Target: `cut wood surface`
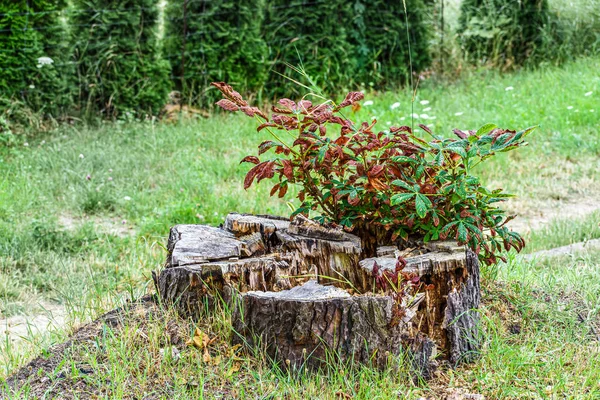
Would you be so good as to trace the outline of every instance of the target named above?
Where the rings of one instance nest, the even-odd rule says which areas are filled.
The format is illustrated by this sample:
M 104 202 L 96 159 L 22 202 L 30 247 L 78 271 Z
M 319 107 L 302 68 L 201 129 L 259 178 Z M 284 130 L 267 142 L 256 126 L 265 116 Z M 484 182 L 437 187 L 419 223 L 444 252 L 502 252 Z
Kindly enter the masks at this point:
M 215 299 L 222 299 L 233 305 L 234 342 L 252 345 L 263 343 L 271 357 L 287 366 L 317 365 L 332 354 L 342 359 L 382 365 L 393 355 L 405 350 L 412 354 L 416 369 L 425 377 L 431 374 L 435 357 L 456 365 L 475 356 L 479 348 L 478 330 L 480 293 L 478 259 L 473 253 L 451 242 L 437 242 L 401 249 L 391 245 L 378 249 L 376 257 L 361 260 L 362 248 L 360 238 L 340 229 L 322 226 L 301 216 L 290 222 L 280 218 L 232 213 L 227 216 L 222 228 L 193 225 L 177 225 L 171 231 L 168 246 L 169 253 L 165 268 L 154 280 L 164 303 L 173 305 L 181 314 L 197 319 L 214 304 Z M 377 294 L 373 267 L 377 262 L 379 274 L 386 270 L 395 271 L 398 256 L 407 262 L 402 272 L 419 276 L 421 284 L 410 296 L 401 297 L 401 304 L 391 295 Z

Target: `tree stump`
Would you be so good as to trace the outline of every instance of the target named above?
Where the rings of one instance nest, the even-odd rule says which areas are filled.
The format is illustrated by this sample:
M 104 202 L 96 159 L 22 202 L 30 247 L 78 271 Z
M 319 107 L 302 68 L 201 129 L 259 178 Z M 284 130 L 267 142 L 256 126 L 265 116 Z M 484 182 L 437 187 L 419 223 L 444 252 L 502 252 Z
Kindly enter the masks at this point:
M 361 243 L 359 238 L 341 230 L 327 228 L 303 217 L 296 217 L 292 222 L 278 217 L 245 215 L 232 213 L 228 215 L 221 229 L 199 225 L 179 225 L 172 228 L 169 237 L 167 262 L 160 274 L 155 276 L 155 283 L 162 300 L 184 316 L 199 319 L 215 300 L 221 298 L 232 306 L 233 342 L 252 346 L 263 345 L 271 358 L 289 367 L 316 366 L 329 358 L 385 366 L 391 356 L 406 352 L 411 353 L 415 370 L 427 378 L 439 361 L 446 361 L 453 366 L 472 359 L 477 355 L 480 345 L 478 332 L 480 292 L 478 258 L 471 251 L 448 242 L 434 242 L 411 249 L 399 249 L 393 246 L 380 247 L 375 258 L 361 259 Z M 395 270 L 399 255 L 407 262 L 401 272 L 418 276 L 422 284 L 401 298 L 376 290 L 376 277 Z

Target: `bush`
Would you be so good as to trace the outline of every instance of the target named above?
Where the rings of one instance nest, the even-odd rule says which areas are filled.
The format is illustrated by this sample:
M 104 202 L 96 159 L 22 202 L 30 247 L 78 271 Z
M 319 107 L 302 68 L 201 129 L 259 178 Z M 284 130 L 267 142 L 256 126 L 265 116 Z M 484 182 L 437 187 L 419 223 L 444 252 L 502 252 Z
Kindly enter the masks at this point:
M 299 94 L 299 86 L 284 77 L 296 79 L 302 78 L 289 66 L 301 68 L 311 81 L 311 86 L 319 86 L 329 93 L 339 90 L 354 81 L 356 57 L 354 51 L 354 46 L 350 43 L 349 30 L 353 29 L 351 23 L 353 16 L 352 7 L 346 0 L 314 1 L 307 5 L 305 1 L 272 0 L 267 3 L 265 23 L 263 30 L 265 39 L 269 47 L 269 60 L 273 62 L 272 72 L 269 77 L 267 91 L 270 96 L 281 96 L 285 94 Z
M 165 52 L 168 56 L 177 87 L 184 103 L 204 106 L 211 105 L 219 95 L 210 89 L 210 82 L 217 80 L 225 80 L 235 83 L 244 94 L 256 93 L 260 94 L 266 79 L 268 67 L 266 61 L 267 48 L 260 31 L 264 14 L 264 0 L 187 0 L 185 22 L 184 17 L 184 0 L 173 0 L 169 2 L 166 15 Z M 186 33 L 184 46 L 184 26 Z
M 410 61 L 415 72 L 421 71 L 428 67 L 431 61 L 428 42 L 429 38 L 428 26 L 425 22 L 426 8 L 423 0 L 406 0 L 406 14 L 402 4 L 381 0 L 368 1 L 362 0 L 354 4 L 355 15 L 354 20 L 355 29 L 351 30 L 350 34 L 357 60 L 355 77 L 366 86 L 381 89 L 408 82 L 410 74 Z M 408 38 L 406 21 L 408 21 Z M 410 56 L 409 53 L 409 41 L 410 37 Z
M 18 0 L 0 3 L 0 71 L 0 95 L 5 101 L 9 100 L 24 107 L 28 107 L 35 112 L 41 112 L 46 115 L 56 116 L 71 104 L 68 81 L 68 52 L 66 51 L 65 28 L 60 20 L 60 13 L 67 4 L 64 0 Z
M 422 139 L 407 126 L 391 127 L 386 131 L 375 131 L 376 121 L 356 123 L 346 118 L 343 110 L 364 98 L 361 92 L 350 92 L 338 106 L 331 99 L 316 105 L 305 99 L 297 103 L 287 99 L 280 100 L 271 117 L 252 106 L 228 85 L 222 82 L 213 84 L 225 95 L 217 104 L 228 111 L 241 111 L 250 116 L 262 118 L 258 131 L 267 130 L 272 138 L 259 145 L 258 156 L 271 152 L 267 157 L 247 156 L 241 161 L 253 164 L 244 181 L 245 188 L 264 179 L 275 179 L 270 195 L 285 196 L 290 185 L 299 185 L 298 198 L 302 205 L 291 214 L 315 215 L 318 222 L 339 224 L 355 232 L 362 240 L 363 252 L 366 257 L 375 257 L 377 245 L 406 244 L 411 235 L 419 236 L 425 241 L 453 238 L 461 245 L 468 245 L 487 264 L 495 263 L 503 250 L 522 249 L 524 242 L 518 233 L 510 231 L 505 225 L 511 218 L 495 204 L 510 197 L 499 189 L 487 190 L 471 172 L 478 164 L 498 153 L 513 150 L 525 144 L 524 139 L 534 128 L 518 132 L 499 128 L 492 124 L 486 124 L 476 131 L 453 130 L 458 139 L 445 138 L 434 134 L 424 125 L 419 126 L 432 138 L 429 142 Z
M 88 115 L 98 112 L 105 117 L 113 118 L 129 112 L 141 116 L 158 113 L 166 101 L 170 87 L 168 62 L 159 58 L 156 33 L 158 13 L 156 0 L 73 0 L 74 10 L 71 21 L 79 90 L 78 103 L 81 111 Z
M 461 5 L 461 10 L 458 33 L 461 46 L 466 55 L 471 61 L 487 63 L 508 67 L 515 65 L 522 65 L 529 61 L 537 62 L 542 58 L 535 53 L 541 48 L 543 41 L 543 30 L 548 22 L 548 0 L 464 0 Z

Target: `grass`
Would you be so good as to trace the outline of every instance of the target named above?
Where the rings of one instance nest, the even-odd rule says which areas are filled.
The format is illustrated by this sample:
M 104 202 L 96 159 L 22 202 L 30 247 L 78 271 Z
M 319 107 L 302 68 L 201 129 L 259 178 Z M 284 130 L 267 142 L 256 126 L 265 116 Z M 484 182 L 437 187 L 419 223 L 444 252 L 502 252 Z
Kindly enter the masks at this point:
M 164 263 L 166 238 L 170 226 L 179 223 L 220 224 L 228 212 L 289 214 L 286 203 L 268 196 L 268 185 L 260 185 L 247 192 L 241 187 L 246 166 L 237 164 L 242 157 L 253 152 L 264 136 L 256 133 L 251 122 L 240 116 L 218 115 L 208 119 L 170 124 L 155 123 L 108 123 L 95 127 L 65 126 L 42 136 L 18 136 L 14 147 L 0 149 L 0 317 L 39 313 L 44 304 L 63 304 L 68 312 L 65 326 L 43 334 L 30 334 L 16 344 L 6 339 L 0 345 L 0 377 L 7 376 L 27 360 L 65 338 L 71 329 L 152 290 L 149 274 Z M 136 382 L 138 395 L 153 391 L 160 384 L 169 383 L 172 397 L 212 397 L 234 393 L 239 397 L 299 397 L 416 398 L 437 393 L 445 387 L 464 388 L 495 398 L 596 398 L 600 396 L 598 343 L 590 338 L 590 321 L 598 318 L 598 253 L 532 264 L 515 260 L 496 270 L 486 271 L 484 321 L 487 342 L 483 357 L 474 365 L 443 373 L 431 383 L 415 385 L 402 374 L 380 373 L 367 368 L 333 369 L 324 374 L 288 375 L 264 363 L 260 355 L 225 357 L 218 363 L 206 366 L 199 351 L 183 347 L 180 362 L 165 361 L 158 353 L 164 345 L 164 326 L 174 317 L 157 315 L 151 322 L 133 322 L 121 331 L 103 330 L 102 343 L 65 356 L 61 370 L 70 365 L 87 364 L 102 372 L 93 375 L 118 395 L 127 382 Z M 413 107 L 409 92 L 370 94 L 371 105 L 358 112 L 364 121 L 376 117 L 382 129 L 391 124 L 429 124 L 435 132 L 451 132 L 451 128 L 475 129 L 488 121 L 514 129 L 540 124 L 527 149 L 501 156 L 478 171 L 485 180 L 520 196 L 504 206 L 526 218 L 555 207 L 569 208 L 578 201 L 595 199 L 600 193 L 600 115 L 600 79 L 596 72 L 599 58 L 582 59 L 559 68 L 548 67 L 506 75 L 484 70 L 469 74 L 452 83 L 422 81 Z M 574 223 L 565 219 L 528 233 L 529 252 L 600 236 L 597 212 Z M 219 338 L 212 355 L 227 354 L 227 313 L 222 310 L 202 324 L 202 329 Z M 178 320 L 183 336 L 189 335 L 193 328 Z M 509 333 L 512 325 L 519 323 L 521 334 Z M 148 338 L 141 341 L 139 330 Z

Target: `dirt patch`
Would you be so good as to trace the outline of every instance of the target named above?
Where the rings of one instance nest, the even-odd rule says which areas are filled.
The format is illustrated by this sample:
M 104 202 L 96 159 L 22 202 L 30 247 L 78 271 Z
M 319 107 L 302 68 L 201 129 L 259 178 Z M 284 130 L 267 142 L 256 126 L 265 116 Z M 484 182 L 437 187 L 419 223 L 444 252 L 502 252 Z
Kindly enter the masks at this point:
M 5 342 L 7 340 L 13 343 L 17 342 L 26 338 L 43 334 L 49 330 L 57 329 L 65 325 L 67 314 L 65 307 L 61 305 L 48 303 L 40 303 L 39 307 L 43 312 L 32 315 L 21 315 L 0 319 L 0 331 Z
M 150 314 L 161 312 L 151 296 L 146 296 L 138 301 L 107 313 L 101 317 L 77 330 L 67 341 L 52 347 L 43 355 L 35 358 L 8 378 L 0 394 L 0 398 L 9 398 L 23 390 L 27 392 L 29 398 L 54 398 L 69 399 L 95 398 L 109 396 L 101 380 L 96 380 L 92 378 L 96 372 L 92 366 L 82 363 L 76 363 L 74 367 L 69 363 L 62 368 L 63 361 L 76 352 L 78 346 L 88 346 L 96 340 L 103 332 L 103 328 L 107 326 L 117 332 L 128 322 L 134 319 L 139 320 L 147 319 Z
M 595 198 L 583 198 L 576 202 L 571 202 L 557 201 L 545 204 L 534 209 L 531 209 L 524 213 L 518 213 L 517 218 L 509 222 L 508 226 L 512 229 L 522 234 L 526 233 L 532 230 L 538 229 L 556 219 L 582 218 L 600 209 L 600 202 Z M 520 209 L 527 209 L 524 207 L 518 207 L 519 203 L 517 201 L 510 203 L 509 209 L 513 212 Z
M 547 250 L 544 250 L 533 253 L 520 256 L 523 260 L 528 260 L 560 256 L 564 255 L 568 255 L 580 252 L 592 250 L 600 250 L 600 239 L 592 239 L 592 240 L 577 243 Z
M 70 214 L 65 213 L 58 215 L 58 222 L 59 226 L 68 231 L 74 231 L 78 229 L 83 225 L 90 222 L 100 233 L 112 235 L 119 237 L 125 237 L 134 236 L 136 232 L 132 226 L 128 224 L 126 220 L 120 220 L 117 218 L 85 215 L 81 216 L 74 216 Z

